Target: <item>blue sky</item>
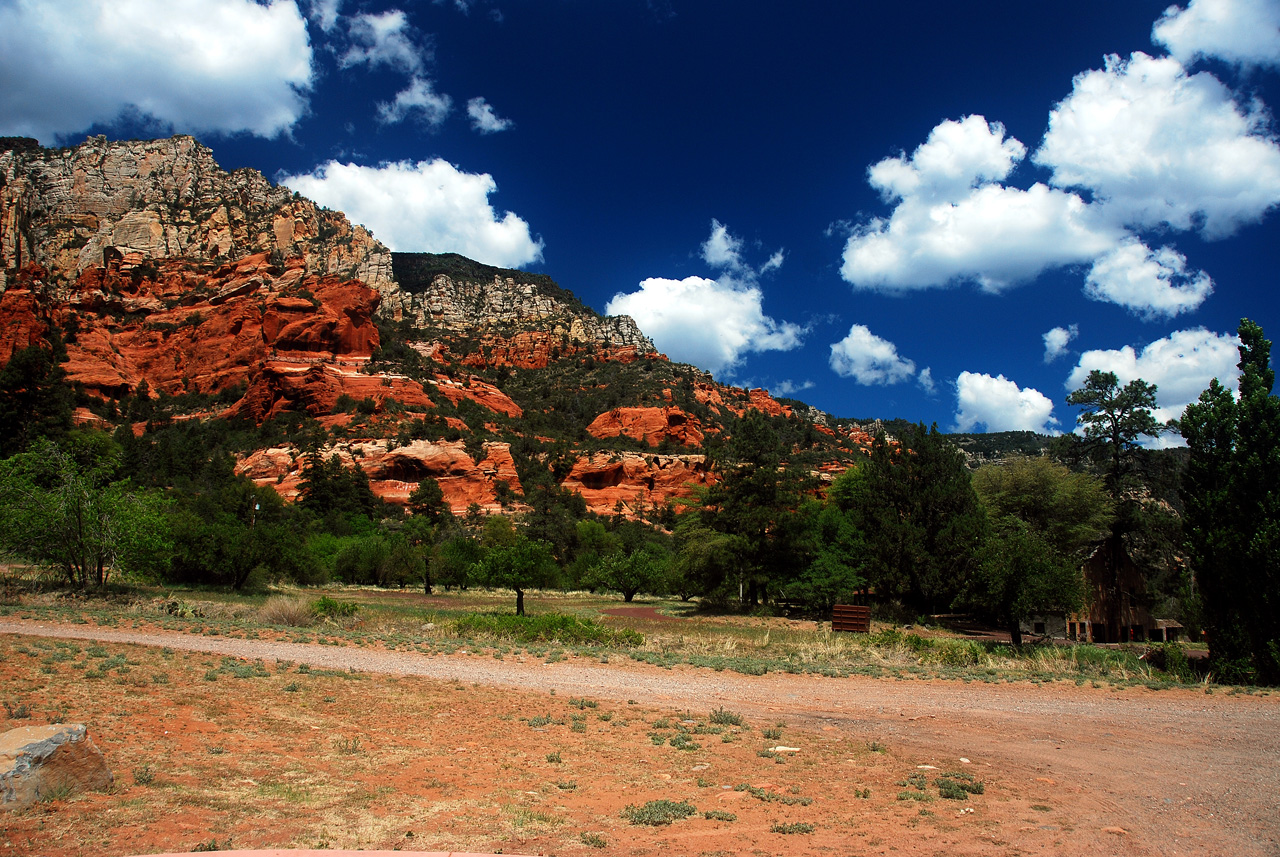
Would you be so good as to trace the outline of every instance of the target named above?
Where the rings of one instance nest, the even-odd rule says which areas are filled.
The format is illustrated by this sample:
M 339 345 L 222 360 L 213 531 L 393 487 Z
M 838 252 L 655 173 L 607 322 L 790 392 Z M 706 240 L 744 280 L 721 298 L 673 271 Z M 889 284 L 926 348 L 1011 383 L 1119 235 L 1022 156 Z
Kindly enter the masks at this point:
M 195 133 L 227 168 L 252 167 L 363 223 L 394 250 L 458 251 L 490 263 L 546 272 L 598 311 L 630 312 L 666 354 L 710 369 L 722 380 L 794 396 L 842 417 L 903 417 L 961 430 L 1071 430 L 1075 416 L 1064 397 L 1094 367 L 1158 384 L 1162 417 L 1175 416 L 1215 376 L 1234 383 L 1235 327 L 1246 315 L 1280 338 L 1275 283 L 1280 251 L 1280 156 L 1273 111 L 1280 105 L 1280 0 L 1004 2 L 784 3 L 749 0 L 444 0 L 420 3 L 348 0 L 0 0 L 0 134 L 34 135 L 46 144 L 74 144 L 92 132 L 120 138 Z

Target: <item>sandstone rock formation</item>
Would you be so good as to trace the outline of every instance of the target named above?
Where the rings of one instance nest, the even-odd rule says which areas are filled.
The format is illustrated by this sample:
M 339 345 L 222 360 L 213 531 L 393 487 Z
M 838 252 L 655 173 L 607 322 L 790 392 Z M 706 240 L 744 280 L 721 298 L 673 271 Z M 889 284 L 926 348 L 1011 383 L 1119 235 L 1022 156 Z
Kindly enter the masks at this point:
M 67 351 L 66 373 L 93 401 L 138 395 L 186 397 L 180 418 L 246 418 L 260 423 L 288 412 L 306 414 L 329 434 L 327 451 L 366 471 L 377 494 L 402 504 L 421 478 L 437 478 L 451 507 L 459 513 L 474 503 L 489 511 L 519 509 L 520 486 L 509 442 L 519 441 L 530 461 L 577 460 L 563 484 L 582 493 L 591 509 L 610 514 L 619 501 L 630 511 L 686 496 L 713 477 L 700 456 L 652 456 L 622 449 L 674 443 L 696 451 L 707 435 L 725 431 L 723 419 L 755 409 L 777 417 L 793 413 L 765 392 L 719 385 L 707 372 L 670 364 L 629 317 L 601 317 L 545 275 L 494 268 L 452 254 L 392 253 L 365 230 L 249 170 L 223 171 L 198 141 L 181 135 L 167 140 L 112 142 L 98 136 L 70 149 L 46 150 L 31 141 L 0 139 L 0 366 L 18 349 L 62 337 Z M 297 494 L 301 454 L 294 444 L 242 453 L 239 470 L 291 499 Z M 111 430 L 119 419 L 114 407 L 78 408 L 75 422 Z M 585 455 L 579 450 L 586 438 L 618 438 L 619 452 Z M 823 439 L 850 452 L 862 442 L 842 428 L 829 428 Z M 542 451 L 527 447 L 527 434 L 536 435 Z M 133 422 L 134 434 L 146 432 L 146 422 Z
M 626 514 L 633 514 L 641 508 L 661 507 L 669 501 L 693 496 L 693 487 L 713 484 L 715 480 L 704 455 L 648 455 L 636 453 L 597 453 L 577 460 L 562 485 L 581 494 L 591 510 L 599 514 L 612 514 L 620 501 Z
M 654 408 L 649 406 L 616 408 L 597 417 L 585 430 L 595 438 L 606 438 L 624 435 L 656 447 L 666 439 L 687 446 L 701 447 L 704 436 L 699 420 L 677 407 Z
M 325 461 L 336 454 L 346 467 L 359 467 L 368 475 L 373 492 L 387 501 L 404 504 L 422 479 L 431 478 L 439 483 L 447 503 L 455 513 L 465 512 L 474 502 L 487 512 L 501 512 L 497 496 L 499 482 L 505 482 L 512 491 L 518 493 L 522 490 L 508 443 L 483 444 L 484 455 L 477 461 L 470 456 L 463 442 L 413 441 L 405 446 L 396 446 L 390 441 L 352 441 L 327 446 L 316 453 Z M 257 451 L 238 462 L 237 472 L 262 485 L 271 486 L 287 500 L 297 499 L 305 459 L 302 451 L 290 445 Z
M 29 726 L 11 730 L 0 735 L 0 808 L 21 808 L 57 795 L 66 796 L 73 793 L 90 790 L 105 790 L 112 785 L 114 778 L 101 752 L 89 737 L 85 724 L 53 724 L 41 726 Z

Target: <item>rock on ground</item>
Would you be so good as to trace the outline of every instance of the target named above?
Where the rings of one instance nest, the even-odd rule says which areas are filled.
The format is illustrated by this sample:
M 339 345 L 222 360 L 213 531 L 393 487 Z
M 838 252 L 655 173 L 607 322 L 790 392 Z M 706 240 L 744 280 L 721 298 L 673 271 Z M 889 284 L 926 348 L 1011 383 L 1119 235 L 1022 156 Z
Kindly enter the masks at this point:
M 0 736 L 0 806 L 7 808 L 20 808 L 44 799 L 77 791 L 106 789 L 112 785 L 114 778 L 102 753 L 89 738 L 85 724 L 51 724 L 13 729 Z

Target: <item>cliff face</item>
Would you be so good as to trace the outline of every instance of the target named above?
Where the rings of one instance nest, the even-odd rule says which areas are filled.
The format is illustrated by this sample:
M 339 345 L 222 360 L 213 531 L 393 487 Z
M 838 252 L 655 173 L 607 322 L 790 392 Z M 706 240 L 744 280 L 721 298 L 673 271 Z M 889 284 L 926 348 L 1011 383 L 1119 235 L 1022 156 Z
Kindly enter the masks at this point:
M 34 262 L 48 271 L 56 285 L 74 282 L 83 271 L 108 264 L 113 254 L 149 259 L 183 258 L 211 262 L 230 261 L 261 252 L 301 258 L 308 273 L 361 281 L 382 293 L 393 289 L 390 252 L 361 227 L 351 225 L 343 214 L 323 209 L 283 187 L 274 186 L 255 170 L 242 169 L 228 174 L 217 165 L 210 150 L 186 135 L 162 140 L 111 142 L 99 136 L 71 149 L 11 148 L 0 152 L 0 288 L 7 288 L 13 271 Z
M 455 512 L 475 503 L 491 511 L 519 509 L 521 490 L 511 450 L 521 440 L 522 466 L 556 459 L 562 485 L 580 493 L 598 513 L 654 508 L 715 479 L 699 452 L 706 435 L 722 433 L 724 420 L 752 409 L 788 417 L 791 412 L 763 391 L 725 387 L 692 367 L 671 365 L 629 317 L 600 317 L 544 275 L 492 268 L 452 254 L 391 253 L 367 231 L 247 169 L 226 173 L 196 139 L 181 136 L 164 140 L 109 142 L 99 136 L 71 149 L 47 150 L 31 141 L 0 139 L 0 366 L 17 350 L 61 335 L 67 347 L 66 375 L 89 396 L 77 419 L 109 430 L 119 417 L 111 401 L 138 394 L 205 397 L 202 409 L 169 416 L 240 417 L 261 423 L 285 413 L 305 415 L 328 442 L 323 450 L 365 470 L 379 495 L 403 503 L 421 478 L 437 478 Z M 297 493 L 300 448 L 289 444 L 240 452 L 240 471 L 290 497 Z M 619 445 L 616 452 L 600 452 L 601 439 Z M 210 410 L 211 394 L 221 394 L 219 410 Z M 661 445 L 664 456 L 642 452 Z

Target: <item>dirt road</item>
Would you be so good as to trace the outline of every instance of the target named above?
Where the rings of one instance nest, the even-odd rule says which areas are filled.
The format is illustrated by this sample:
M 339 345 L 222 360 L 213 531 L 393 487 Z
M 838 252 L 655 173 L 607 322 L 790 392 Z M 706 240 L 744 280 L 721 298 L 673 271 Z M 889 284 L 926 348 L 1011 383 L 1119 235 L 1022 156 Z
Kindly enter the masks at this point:
M 569 661 L 550 664 L 465 655 L 429 656 L 421 654 L 3 620 L 0 633 L 121 642 L 263 660 L 286 659 L 325 668 L 422 677 L 500 687 L 701 711 L 720 706 L 759 716 L 781 716 L 815 730 L 833 730 L 910 749 L 923 765 L 953 766 L 959 756 L 998 772 L 1034 800 L 1038 790 L 1069 801 L 1080 853 L 1279 855 L 1280 845 L 1280 697 L 1192 689 L 1163 691 L 1049 685 L 817 677 L 774 674 L 756 677 L 679 667 L 667 670 L 642 664 Z

